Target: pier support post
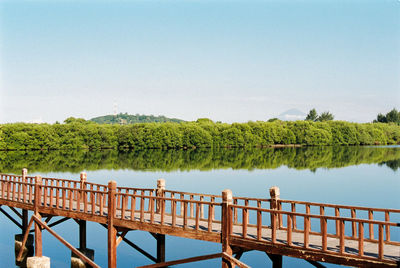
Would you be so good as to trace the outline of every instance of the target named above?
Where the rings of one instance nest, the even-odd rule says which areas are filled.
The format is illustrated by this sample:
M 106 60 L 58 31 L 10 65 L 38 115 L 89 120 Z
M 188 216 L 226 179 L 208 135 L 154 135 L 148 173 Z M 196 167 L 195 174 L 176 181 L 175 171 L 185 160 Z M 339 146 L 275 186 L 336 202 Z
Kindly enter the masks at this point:
M 276 186 L 272 186 L 269 190 L 271 200 L 270 203 L 270 209 L 273 210 L 279 210 L 280 188 Z M 275 215 L 271 214 L 271 227 L 274 226 L 278 228 L 279 226 L 279 215 Z M 273 225 L 274 224 L 276 225 Z
M 165 179 L 161 178 L 157 180 L 157 185 L 156 196 L 159 197 L 164 197 L 164 193 L 166 184 Z M 161 200 L 157 200 L 156 205 L 156 213 L 160 213 L 161 209 Z
M 268 257 L 271 259 L 272 263 L 272 268 L 282 268 L 283 259 L 282 255 L 270 254 L 267 253 Z
M 165 262 L 165 235 L 161 234 L 156 234 L 157 248 L 157 263 L 164 262 Z
M 27 268 L 50 268 L 50 258 L 42 255 L 42 230 L 40 226 L 35 222 L 35 257 L 27 257 Z M 35 179 L 34 205 L 34 215 L 41 221 L 41 216 L 39 212 L 39 207 L 41 206 L 41 202 L 42 193 L 41 195 L 42 187 L 42 180 L 41 176 L 36 176 Z
M 25 246 L 23 250 L 22 257 L 20 261 L 17 260 L 17 257 L 22 246 L 23 238 L 24 234 L 16 234 L 15 237 L 15 264 L 20 267 L 27 267 L 27 259 L 28 257 L 32 257 L 34 253 L 34 245 L 33 247 L 34 236 L 31 234 L 29 234 Z
M 41 176 L 36 176 L 35 179 L 35 183 L 34 204 L 34 214 L 37 218 L 41 220 L 41 216 L 39 212 L 39 207 L 41 204 L 41 194 L 42 180 Z M 42 257 L 42 231 L 39 225 L 35 223 L 34 234 L 35 232 L 35 256 L 38 257 Z
M 21 224 L 22 226 L 22 234 L 16 234 L 15 237 L 15 264 L 20 267 L 26 267 L 27 263 L 27 259 L 28 257 L 32 257 L 34 253 L 34 248 L 33 244 L 34 238 L 32 234 L 29 234 L 24 248 L 23 250 L 22 257 L 20 261 L 17 260 L 17 257 L 21 248 L 24 234 L 24 232 L 29 231 L 28 229 L 27 231 L 28 225 L 28 210 L 24 209 L 22 209 L 22 214 L 21 212 L 22 218 Z M 27 177 L 28 170 L 24 167 L 22 170 L 22 180 L 23 184 L 28 182 L 26 177 Z M 26 185 L 23 185 L 22 188 L 23 196 L 24 196 L 23 200 L 25 200 L 27 193 L 27 189 Z
M 233 252 L 233 251 L 229 243 L 229 237 L 231 232 L 232 224 L 231 210 L 230 205 L 232 205 L 232 191 L 228 189 L 227 189 L 222 192 L 222 211 L 221 219 L 222 223 L 221 230 L 222 252 L 232 256 Z M 222 268 L 227 268 L 234 267 L 234 264 L 233 264 L 229 261 L 222 258 Z
M 79 246 L 78 250 L 84 254 L 86 256 L 92 260 L 94 260 L 94 250 L 92 249 L 87 248 L 87 243 L 86 226 L 87 222 L 84 220 L 78 220 L 79 230 Z M 77 255 L 72 252 L 71 255 L 71 268 L 80 268 L 91 267 L 89 264 L 85 264 Z
M 117 231 L 113 224 L 116 211 L 115 197 L 116 189 L 116 182 L 114 181 L 109 181 L 108 184 L 108 267 L 111 268 L 116 268 L 116 260 L 117 254 L 116 255 L 117 244 L 116 246 Z

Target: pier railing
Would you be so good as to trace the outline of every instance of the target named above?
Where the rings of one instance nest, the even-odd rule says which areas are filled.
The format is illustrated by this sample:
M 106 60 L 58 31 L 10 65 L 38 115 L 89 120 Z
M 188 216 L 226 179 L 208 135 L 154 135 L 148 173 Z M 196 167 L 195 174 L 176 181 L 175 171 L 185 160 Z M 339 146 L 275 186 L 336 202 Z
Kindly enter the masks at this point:
M 204 194 L 167 190 L 163 179 L 158 180 L 156 188 L 113 187 L 86 181 L 86 174 L 82 173 L 79 180 L 33 177 L 25 174 L 21 176 L 0 174 L 0 199 L 18 207 L 62 215 L 73 211 L 75 216 L 89 221 L 93 215 L 102 218 L 99 222 L 106 223 L 110 221 L 110 217 L 121 225 L 129 227 L 133 223 L 147 224 L 159 228 L 168 227 L 169 232 L 176 230 L 222 235 L 209 241 L 224 242 L 234 245 L 250 247 L 259 243 L 305 250 L 327 254 L 365 260 L 376 260 L 391 264 L 400 262 L 400 256 L 392 256 L 393 247 L 399 251 L 400 246 L 399 235 L 400 222 L 396 222 L 400 217 L 400 210 L 339 205 L 279 199 L 279 188 L 273 186 L 270 191 L 270 198 L 234 197 L 228 202 L 220 195 Z M 394 240 L 391 235 L 394 230 L 395 234 Z

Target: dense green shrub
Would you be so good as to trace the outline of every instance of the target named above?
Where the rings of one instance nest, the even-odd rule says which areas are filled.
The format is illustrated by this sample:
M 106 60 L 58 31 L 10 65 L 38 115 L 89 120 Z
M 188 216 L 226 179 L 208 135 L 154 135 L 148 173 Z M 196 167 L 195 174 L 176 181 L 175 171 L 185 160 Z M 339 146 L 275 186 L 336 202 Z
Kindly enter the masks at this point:
M 157 149 L 180 148 L 221 148 L 225 147 L 242 148 L 263 147 L 273 145 L 282 145 L 297 144 L 314 146 L 321 145 L 371 145 L 400 144 L 400 126 L 393 124 L 373 123 L 360 124 L 341 121 L 316 122 L 306 121 L 285 122 L 277 120 L 272 122 L 255 122 L 227 124 L 223 123 L 215 123 L 207 119 L 202 119 L 195 122 L 173 123 L 143 123 L 127 125 L 114 125 L 98 124 L 86 121 L 70 120 L 65 124 L 35 124 L 17 123 L 0 125 L 0 150 L 92 149 L 91 150 L 110 148 L 115 149 L 139 149 L 150 148 Z

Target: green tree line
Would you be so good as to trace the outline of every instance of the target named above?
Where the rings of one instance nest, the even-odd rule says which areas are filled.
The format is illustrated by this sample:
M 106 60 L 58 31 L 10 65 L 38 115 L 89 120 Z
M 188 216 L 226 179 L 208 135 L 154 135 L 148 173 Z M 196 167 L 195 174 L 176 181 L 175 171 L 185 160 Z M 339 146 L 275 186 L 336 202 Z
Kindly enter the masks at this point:
M 29 172 L 71 172 L 76 173 L 85 170 L 124 169 L 146 171 L 176 171 L 225 169 L 229 168 L 236 169 L 274 169 L 284 166 L 294 169 L 304 169 L 315 170 L 319 168 L 335 168 L 363 164 L 378 164 L 385 165 L 396 171 L 400 166 L 400 149 L 391 147 L 345 146 L 324 146 L 320 147 L 295 147 L 275 148 L 227 149 L 165 150 L 98 150 L 94 151 L 84 150 L 25 151 L 0 151 L 0 170 L 4 173 L 20 173 L 22 168 L 28 167 Z
M 329 121 L 323 122 L 303 121 L 285 122 L 287 121 L 235 123 L 231 124 L 223 123 L 215 123 L 208 119 L 200 119 L 195 122 L 168 123 L 143 123 L 127 125 L 119 125 L 99 124 L 81 119 L 69 119 L 63 124 L 38 124 L 16 123 L 0 125 L 0 150 L 44 150 L 67 149 L 144 149 L 215 148 L 243 148 L 266 147 L 273 145 L 287 145 L 296 144 L 312 146 L 325 145 L 375 145 L 400 144 L 400 126 L 392 123 L 353 123 L 341 121 Z

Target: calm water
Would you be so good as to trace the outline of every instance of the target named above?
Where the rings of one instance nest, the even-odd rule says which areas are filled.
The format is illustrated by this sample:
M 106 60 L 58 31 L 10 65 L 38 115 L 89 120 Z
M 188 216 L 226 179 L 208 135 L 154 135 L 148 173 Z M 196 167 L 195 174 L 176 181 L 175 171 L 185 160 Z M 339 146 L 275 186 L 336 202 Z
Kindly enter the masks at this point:
M 241 150 L 163 151 L 135 151 L 125 152 L 109 151 L 89 152 L 85 151 L 21 152 L 0 152 L 0 173 L 19 173 L 22 168 L 27 167 L 30 175 L 40 174 L 44 177 L 55 177 L 69 179 L 78 179 L 81 171 L 87 171 L 89 181 L 106 184 L 111 179 L 116 180 L 118 185 L 137 187 L 156 187 L 157 178 L 166 178 L 167 189 L 196 192 L 220 194 L 222 190 L 229 188 L 238 196 L 268 197 L 268 188 L 274 185 L 280 186 L 281 198 L 318 202 L 376 207 L 400 208 L 400 198 L 398 192 L 400 185 L 399 169 L 400 165 L 400 146 L 390 147 L 325 147 Z M 171 260 L 204 254 L 220 252 L 220 245 L 217 244 L 167 236 L 166 241 L 166 259 Z M 14 267 L 14 234 L 21 231 L 0 213 L 0 253 L 1 267 Z M 95 262 L 103 267 L 107 267 L 106 230 L 98 224 L 88 223 L 88 247 L 95 250 Z M 70 251 L 46 232 L 44 232 L 44 255 L 51 258 L 52 267 L 70 267 Z M 118 248 L 117 259 L 118 267 L 132 267 L 152 263 L 143 256 L 122 242 Z M 132 231 L 126 237 L 155 256 L 155 241 L 149 233 L 138 231 Z M 54 230 L 75 246 L 78 246 L 78 225 L 71 220 L 55 227 Z M 248 252 L 243 255 L 241 260 L 252 267 L 270 266 L 271 262 L 265 254 L 258 252 Z M 284 266 L 289 267 L 311 267 L 303 260 L 284 257 Z M 220 267 L 220 260 L 212 260 L 179 266 L 182 267 Z M 399 239 L 399 234 L 394 234 L 393 239 Z

